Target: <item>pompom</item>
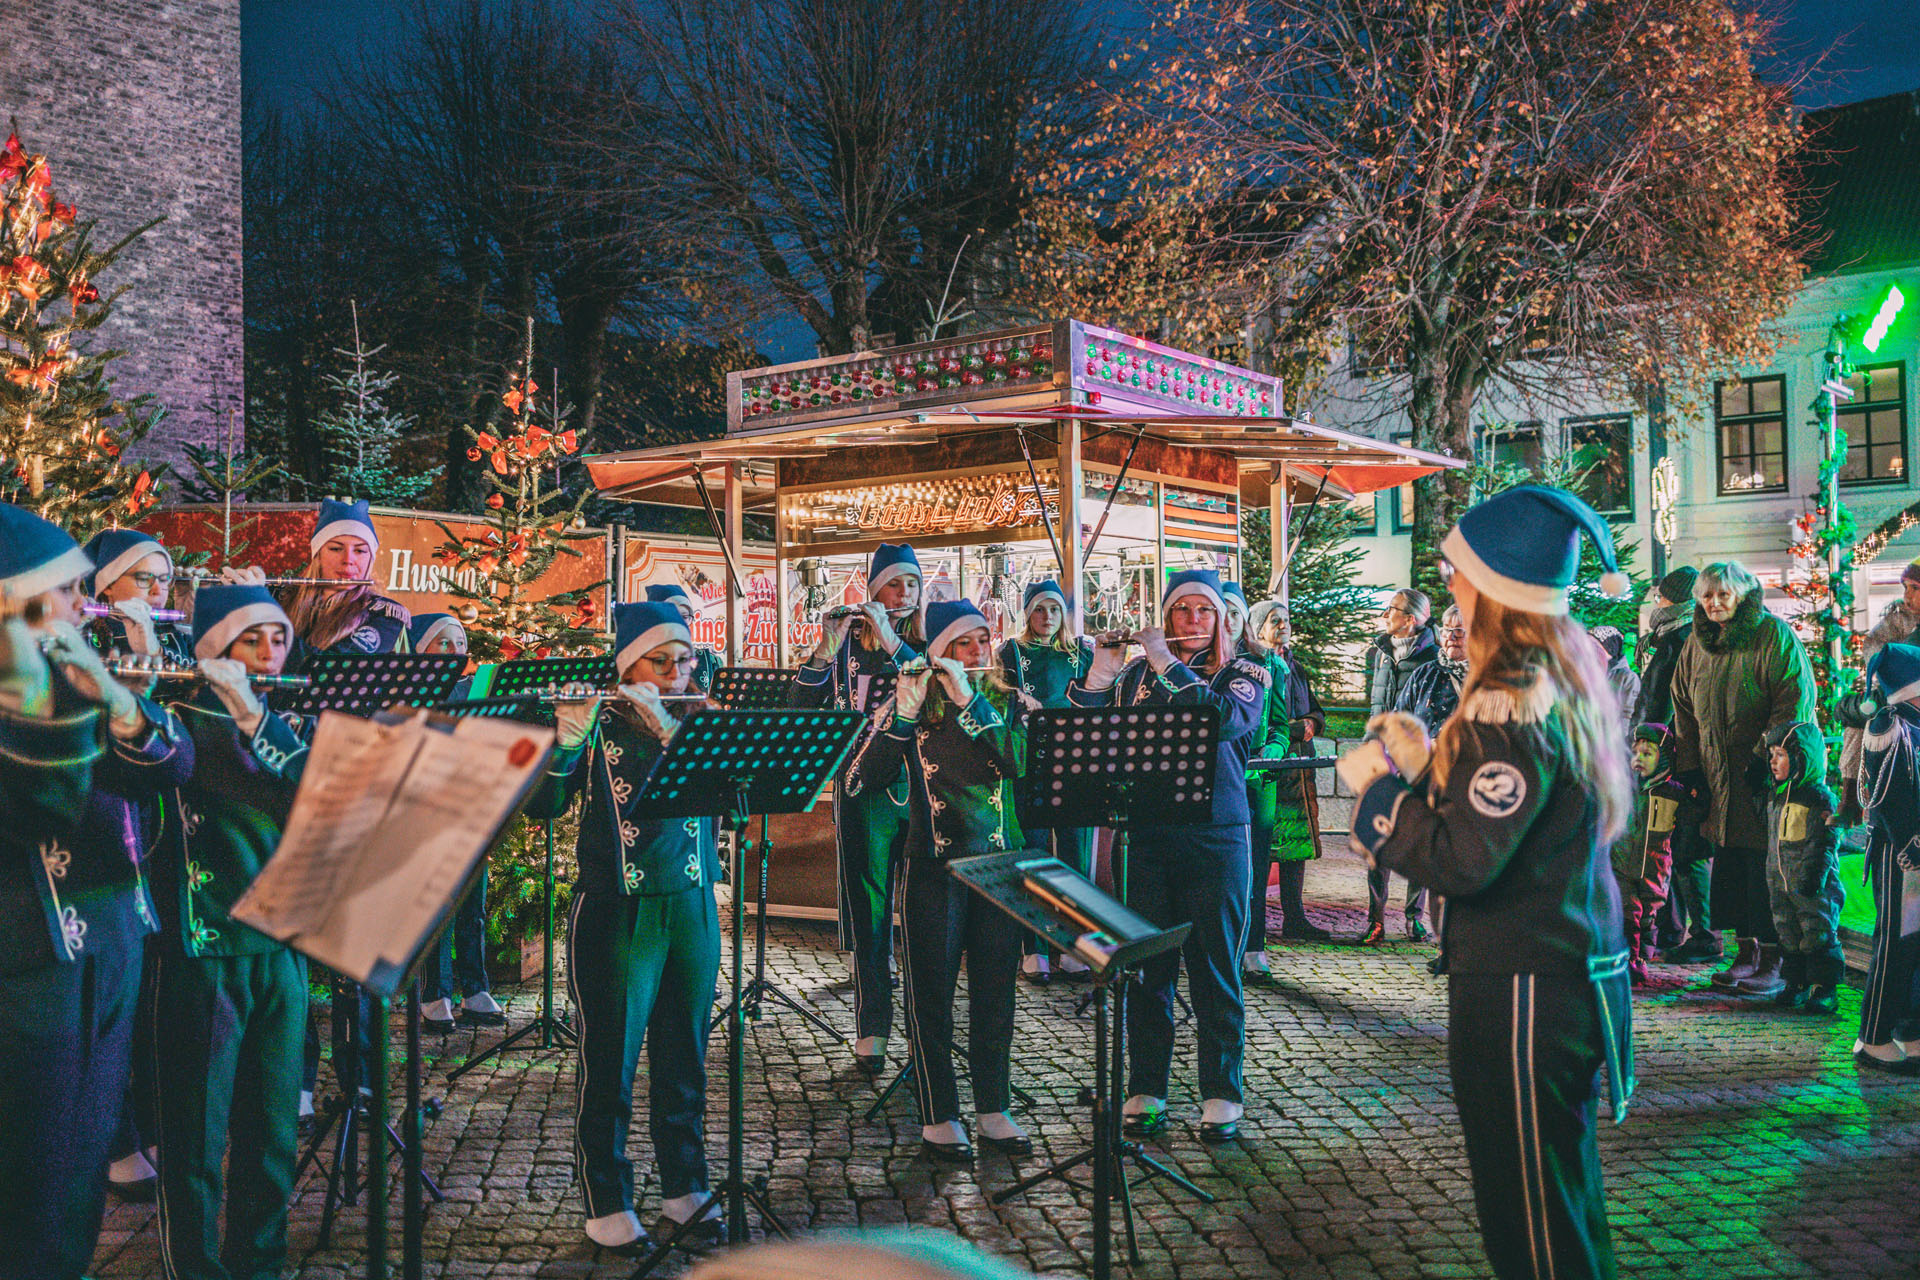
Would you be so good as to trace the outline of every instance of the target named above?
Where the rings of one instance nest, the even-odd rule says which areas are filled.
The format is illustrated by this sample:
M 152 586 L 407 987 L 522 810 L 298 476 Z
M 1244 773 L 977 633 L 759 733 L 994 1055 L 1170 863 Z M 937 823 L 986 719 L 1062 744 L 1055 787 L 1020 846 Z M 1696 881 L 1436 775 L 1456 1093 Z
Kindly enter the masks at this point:
M 1630 579 L 1624 572 L 1612 571 L 1602 575 L 1598 583 L 1599 591 L 1610 597 L 1623 597 L 1629 594 L 1631 587 Z

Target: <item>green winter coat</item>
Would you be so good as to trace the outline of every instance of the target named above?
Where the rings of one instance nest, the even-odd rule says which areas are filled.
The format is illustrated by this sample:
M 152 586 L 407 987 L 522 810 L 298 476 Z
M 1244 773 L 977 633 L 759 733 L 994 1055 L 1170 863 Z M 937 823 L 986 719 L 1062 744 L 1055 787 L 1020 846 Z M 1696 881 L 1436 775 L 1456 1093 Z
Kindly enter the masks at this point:
M 1683 777 L 1696 770 L 1705 775 L 1707 816 L 1701 831 L 1715 846 L 1764 850 L 1768 844 L 1763 795 L 1755 793 L 1748 774 L 1765 733 L 1774 727 L 1814 719 L 1814 680 L 1804 649 L 1787 624 L 1762 608 L 1760 587 L 1746 594 L 1726 626 L 1711 622 L 1697 605 L 1693 630 L 1676 664 L 1672 686 L 1676 754 L 1675 773 Z

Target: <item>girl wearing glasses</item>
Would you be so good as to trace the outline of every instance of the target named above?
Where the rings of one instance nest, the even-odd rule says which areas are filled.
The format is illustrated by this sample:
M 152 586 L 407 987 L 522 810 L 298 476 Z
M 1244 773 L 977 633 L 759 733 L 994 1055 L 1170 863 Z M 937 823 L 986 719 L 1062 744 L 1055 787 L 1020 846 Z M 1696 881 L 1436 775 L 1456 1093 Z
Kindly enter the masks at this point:
M 185 633 L 173 624 L 152 621 L 152 610 L 166 608 L 175 573 L 169 550 L 152 536 L 128 528 L 100 532 L 85 545 L 85 552 L 98 568 L 87 580 L 88 595 L 114 609 L 112 617 L 97 619 L 89 629 L 100 642 L 102 650 L 145 655 L 160 654 L 179 662 L 191 662 L 191 646 Z

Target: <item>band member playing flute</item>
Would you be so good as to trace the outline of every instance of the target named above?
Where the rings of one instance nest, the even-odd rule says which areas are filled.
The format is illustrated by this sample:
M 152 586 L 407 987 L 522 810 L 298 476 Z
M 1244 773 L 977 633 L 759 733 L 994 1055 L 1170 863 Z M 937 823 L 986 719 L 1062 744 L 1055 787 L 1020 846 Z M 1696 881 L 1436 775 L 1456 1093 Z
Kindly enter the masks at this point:
M 104 637 L 108 651 L 137 654 L 161 653 L 182 661 L 189 661 L 190 637 L 176 624 L 152 620 L 153 611 L 166 609 L 176 571 L 167 548 L 152 536 L 135 530 L 119 529 L 99 533 L 86 544 L 85 551 L 98 567 L 88 580 L 88 595 L 115 610 L 111 617 L 95 620 L 94 626 Z
M 357 585 L 298 585 L 282 591 L 281 598 L 295 629 L 296 647 L 289 669 L 300 670 L 305 653 L 382 653 L 407 651 L 409 611 L 397 602 L 377 593 L 370 578 L 380 542 L 365 501 L 345 502 L 326 498 L 320 503 L 315 532 L 310 541 L 311 556 L 300 576 L 327 582 L 351 581 Z
M 690 634 L 694 633 L 698 610 L 697 603 L 684 587 L 676 583 L 650 584 L 645 589 L 646 599 L 651 602 L 671 604 L 680 612 Z M 712 691 L 715 674 L 724 664 L 720 655 L 712 649 L 695 643 L 696 664 L 688 687 L 695 691 L 704 693 Z

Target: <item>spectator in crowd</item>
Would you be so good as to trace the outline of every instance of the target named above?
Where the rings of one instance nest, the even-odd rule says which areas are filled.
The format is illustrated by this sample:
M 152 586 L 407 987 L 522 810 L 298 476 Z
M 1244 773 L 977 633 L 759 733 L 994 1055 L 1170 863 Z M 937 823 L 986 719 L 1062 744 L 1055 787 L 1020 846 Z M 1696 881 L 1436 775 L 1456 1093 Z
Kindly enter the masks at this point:
M 1838 919 L 1843 900 L 1836 855 L 1837 833 L 1831 824 L 1835 801 L 1826 785 L 1827 757 L 1825 740 L 1814 723 L 1803 721 L 1769 730 L 1766 740 L 1771 784 L 1768 799 L 1768 880 L 1773 918 L 1781 947 L 1780 975 L 1769 980 L 1762 973 L 1737 984 L 1742 993 L 1772 996 L 1775 1005 L 1830 1016 L 1837 1011 L 1837 986 L 1844 976 L 1844 960 L 1838 936 Z
M 1466 677 L 1466 630 L 1458 605 L 1452 605 L 1444 612 L 1438 632 L 1439 652 L 1437 660 L 1419 667 L 1408 681 L 1395 709 L 1419 716 L 1432 732 L 1436 734 L 1457 706 L 1460 692 Z
M 1724 953 L 1718 936 L 1713 932 L 1709 908 L 1710 848 L 1699 833 L 1699 820 L 1688 801 L 1689 812 L 1678 815 L 1671 837 L 1671 890 L 1655 918 L 1652 938 L 1659 943 L 1658 958 L 1667 963 L 1691 963 L 1715 960 Z M 1678 659 L 1692 633 L 1694 607 L 1692 596 L 1698 570 L 1683 565 L 1666 574 L 1648 596 L 1641 626 L 1641 691 L 1630 713 L 1631 723 L 1672 725 L 1672 678 Z
M 1304 872 L 1307 862 L 1318 857 L 1318 806 L 1314 771 L 1262 775 L 1259 783 L 1249 782 L 1250 807 L 1254 805 L 1253 789 L 1257 784 L 1271 796 L 1264 804 L 1270 816 L 1263 831 L 1256 819 L 1253 836 L 1249 940 L 1243 960 L 1243 978 L 1256 982 L 1266 981 L 1270 970 L 1265 953 L 1267 879 L 1276 863 L 1283 922 L 1280 936 L 1285 940 L 1325 942 L 1332 936 L 1307 917 L 1303 901 Z M 1259 635 L 1273 676 L 1262 755 L 1305 755 L 1313 752 L 1313 742 L 1325 729 L 1325 714 L 1292 647 L 1290 614 L 1287 605 L 1272 600 L 1253 607 L 1250 629 Z
M 1637 700 L 1627 709 L 1634 724 L 1670 724 L 1672 711 L 1671 687 L 1674 669 L 1692 631 L 1694 606 L 1692 596 L 1698 572 L 1690 566 L 1681 566 L 1662 578 L 1648 602 L 1649 608 L 1641 627 L 1641 652 L 1643 660 Z
M 1763 608 L 1761 583 L 1738 561 L 1709 564 L 1697 577 L 1694 630 L 1676 665 L 1673 682 L 1676 775 L 1706 797 L 1707 813 L 1702 832 L 1713 847 L 1710 914 L 1717 925 L 1734 933 L 1738 946 L 1734 962 L 1713 977 L 1714 986 L 1730 990 L 1744 980 L 1777 975 L 1781 959 L 1766 878 L 1768 836 L 1761 807 L 1766 789 L 1762 740 L 1772 728 L 1814 719 L 1814 689 L 1811 669 L 1800 642 L 1786 623 Z
M 1607 680 L 1617 699 L 1624 726 L 1630 729 L 1635 722 L 1628 720 L 1639 700 L 1641 680 L 1626 660 L 1624 636 L 1618 628 L 1604 624 L 1591 627 L 1589 634 L 1600 646 L 1605 656 Z
M 1418 671 L 1439 661 L 1440 651 L 1431 623 L 1431 602 L 1424 593 L 1410 588 L 1396 592 L 1383 611 L 1382 618 L 1386 630 L 1376 638 L 1368 652 L 1371 715 L 1395 710 Z M 1389 872 L 1384 868 L 1369 869 L 1369 924 L 1362 944 L 1379 945 L 1385 940 L 1385 915 L 1389 892 Z M 1422 942 L 1431 937 L 1424 921 L 1428 895 L 1424 887 L 1408 884 L 1405 908 L 1405 930 L 1410 941 Z
M 1672 733 L 1667 725 L 1646 722 L 1636 727 L 1630 764 L 1638 780 L 1634 823 L 1627 837 L 1613 846 L 1612 863 L 1622 902 L 1624 931 L 1629 953 L 1628 970 L 1633 985 L 1645 985 L 1651 978 L 1646 962 L 1653 949 L 1654 920 L 1668 891 L 1672 837 L 1688 797 L 1685 786 L 1672 777 Z

